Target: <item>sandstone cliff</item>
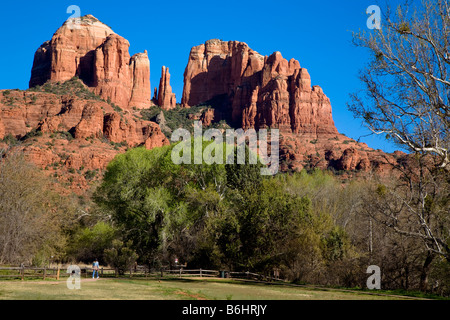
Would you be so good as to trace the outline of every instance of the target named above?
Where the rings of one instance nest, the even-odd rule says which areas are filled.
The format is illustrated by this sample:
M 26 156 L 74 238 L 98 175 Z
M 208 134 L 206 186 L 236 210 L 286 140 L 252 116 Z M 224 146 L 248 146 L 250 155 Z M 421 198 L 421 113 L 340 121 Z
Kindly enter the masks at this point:
M 186 108 L 198 105 L 211 105 L 214 109 L 207 109 L 200 118 L 206 126 L 224 119 L 237 128 L 249 129 L 274 128 L 280 129 L 280 147 L 281 167 L 282 171 L 316 168 L 350 172 L 364 172 L 375 171 L 382 174 L 390 172 L 390 164 L 395 164 L 398 156 L 369 148 L 366 144 L 357 142 L 339 133 L 334 125 L 330 100 L 319 86 L 312 86 L 309 72 L 295 59 L 285 60 L 279 51 L 269 56 L 263 56 L 251 49 L 246 43 L 235 41 L 223 41 L 214 39 L 192 48 L 184 75 L 184 87 L 182 101 L 182 106 Z
M 106 100 L 110 101 L 125 109 L 150 107 L 150 63 L 146 52 L 137 54 L 130 58 L 128 41 L 114 33 L 111 28 L 107 26 L 91 15 L 81 17 L 81 23 L 75 27 L 72 20 L 68 20 L 56 31 L 51 40 L 46 42 L 36 51 L 29 86 L 43 85 L 47 81 L 62 82 L 77 76 L 96 93 Z
M 0 91 L 0 110 L 0 139 L 7 135 L 16 139 L 19 143 L 8 146 L 0 141 L 0 149 L 9 149 L 8 152 L 23 151 L 26 158 L 40 167 L 59 177 L 68 183 L 70 190 L 83 192 L 87 187 L 88 179 L 85 175 L 94 172 L 100 173 L 115 156 L 131 147 L 143 146 L 149 149 L 166 145 L 170 143 L 161 131 L 159 125 L 153 122 L 142 120 L 138 112 L 126 111 L 114 108 L 109 104 L 100 100 L 82 99 L 73 94 L 57 95 L 52 93 L 8 90 L 7 98 L 3 97 L 5 91 Z
M 300 67 L 300 63 L 292 58 L 289 62 L 282 57 L 281 53 L 277 52 L 265 57 L 252 50 L 244 42 L 230 41 L 210 40 L 203 44 L 192 48 L 184 77 L 184 87 L 182 101 L 182 106 L 187 107 L 210 102 L 218 98 L 223 101 L 219 108 L 237 126 L 244 128 L 278 128 L 286 132 L 320 134 L 337 134 L 332 117 L 332 111 L 330 102 L 319 86 L 311 87 L 311 80 L 307 70 Z

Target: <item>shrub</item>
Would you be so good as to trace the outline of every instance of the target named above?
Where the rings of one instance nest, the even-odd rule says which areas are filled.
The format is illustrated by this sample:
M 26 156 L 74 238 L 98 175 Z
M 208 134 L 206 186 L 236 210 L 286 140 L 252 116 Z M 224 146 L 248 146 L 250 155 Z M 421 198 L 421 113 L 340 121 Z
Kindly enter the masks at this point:
M 72 94 L 82 99 L 92 100 L 96 100 L 101 101 L 102 99 L 100 97 L 89 90 L 78 77 L 74 77 L 69 80 L 62 83 L 58 82 L 54 83 L 49 81 L 41 86 L 36 86 L 27 90 L 31 92 L 43 92 L 52 93 L 58 95 L 63 95 Z M 32 101 L 35 102 L 35 100 Z
M 85 173 L 85 178 L 86 180 L 90 180 L 94 179 L 97 175 L 98 174 L 98 170 L 97 169 L 95 170 L 87 170 Z
M 165 125 L 173 131 L 179 128 L 184 128 L 188 130 L 193 134 L 193 125 L 196 120 L 189 116 L 191 115 L 200 114 L 211 106 L 193 106 L 189 108 L 183 108 L 178 104 L 175 109 L 169 110 L 163 110 L 159 107 L 153 107 L 149 109 L 145 109 L 141 111 L 141 115 L 144 120 L 156 121 L 156 117 L 162 112 L 163 112 L 165 119 Z M 227 125 L 225 121 L 222 121 L 217 124 L 213 124 L 213 127 L 222 127 Z
M 17 138 L 10 133 L 9 133 L 1 140 L 9 146 L 14 146 L 19 144 L 20 142 Z
M 92 227 L 83 228 L 76 232 L 70 245 L 68 251 L 69 254 L 74 260 L 89 263 L 97 258 L 102 263 L 106 263 L 103 254 L 105 249 L 111 248 L 111 244 L 116 235 L 115 229 L 109 224 L 103 222 L 99 222 Z
M 111 103 L 111 105 L 116 112 L 119 113 L 123 113 L 123 109 L 113 103 Z
M 21 140 L 24 141 L 30 138 L 34 137 L 38 137 L 43 135 L 42 131 L 40 131 L 36 129 L 33 129 L 25 135 Z
M 135 251 L 131 249 L 132 242 L 128 241 L 125 245 L 121 240 L 112 240 L 112 249 L 106 249 L 104 252 L 104 257 L 106 262 L 111 266 L 117 270 L 120 275 L 122 275 L 134 265 L 138 257 Z
M 67 131 L 59 131 L 55 133 L 61 137 L 59 138 L 67 139 L 65 140 L 72 141 L 74 139 L 71 133 Z

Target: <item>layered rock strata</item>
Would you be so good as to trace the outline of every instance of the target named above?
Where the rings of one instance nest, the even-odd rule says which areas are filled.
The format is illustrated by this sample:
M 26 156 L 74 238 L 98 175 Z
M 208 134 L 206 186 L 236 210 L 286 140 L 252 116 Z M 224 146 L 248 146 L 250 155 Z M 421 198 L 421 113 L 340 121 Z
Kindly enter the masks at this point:
M 97 94 L 103 98 L 112 102 L 125 109 L 150 107 L 150 64 L 147 52 L 135 54 L 130 58 L 129 51 L 129 41 L 114 33 L 112 29 L 91 15 L 87 15 L 81 18 L 77 24 L 72 18 L 65 22 L 55 33 L 50 41 L 44 42 L 35 54 L 29 85 L 31 87 L 42 85 L 48 81 L 55 82 L 63 82 L 77 76 Z

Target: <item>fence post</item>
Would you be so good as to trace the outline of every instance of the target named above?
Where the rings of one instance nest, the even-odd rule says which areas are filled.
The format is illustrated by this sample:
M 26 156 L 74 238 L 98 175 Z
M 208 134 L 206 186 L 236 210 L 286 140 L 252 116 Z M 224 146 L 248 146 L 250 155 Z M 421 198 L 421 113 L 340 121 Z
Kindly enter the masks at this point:
M 44 267 L 43 281 L 44 280 L 46 279 L 46 267 Z
M 200 267 L 200 277 L 202 277 L 202 269 Z
M 101 269 L 101 274 L 103 278 L 103 266 Z
M 130 279 L 132 276 L 132 267 L 130 267 Z
M 21 279 L 23 282 L 24 278 L 24 268 L 22 265 L 21 272 Z
M 57 272 L 57 274 L 56 277 L 58 281 L 60 277 L 60 268 L 58 265 Z

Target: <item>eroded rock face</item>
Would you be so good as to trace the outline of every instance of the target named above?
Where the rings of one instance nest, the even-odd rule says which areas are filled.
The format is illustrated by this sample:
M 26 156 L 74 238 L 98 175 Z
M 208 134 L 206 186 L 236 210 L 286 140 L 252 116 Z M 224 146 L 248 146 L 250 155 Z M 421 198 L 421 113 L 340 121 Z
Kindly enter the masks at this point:
M 161 78 L 159 86 L 159 90 L 157 96 L 157 100 L 158 104 L 162 109 L 166 110 L 170 110 L 175 108 L 176 106 L 176 98 L 174 93 L 172 93 L 172 88 L 170 85 L 170 76 L 169 69 L 164 66 L 162 68 Z
M 22 151 L 28 160 L 45 169 L 65 179 L 71 177 L 73 181 L 72 186 L 76 190 L 83 191 L 89 186 L 83 177 L 84 173 L 96 170 L 99 172 L 105 169 L 107 165 L 118 153 L 123 152 L 129 147 L 144 146 L 149 149 L 166 145 L 170 143 L 156 123 L 139 119 L 138 112 L 134 113 L 129 111 L 119 112 L 115 111 L 111 105 L 105 102 L 96 100 L 86 100 L 70 95 L 59 96 L 50 93 L 19 91 L 11 91 L 8 95 L 8 99 L 0 99 L 0 139 L 9 134 L 23 141 L 11 150 Z M 0 98 L 4 93 L 0 91 Z
M 213 122 L 214 121 L 218 121 L 216 113 L 214 109 L 206 109 L 202 114 L 199 119 L 202 123 L 203 126 L 209 127 Z
M 205 110 L 197 117 L 207 126 L 223 119 L 236 128 L 250 129 L 275 128 L 280 129 L 280 167 L 282 171 L 297 170 L 308 168 L 332 169 L 340 172 L 355 173 L 374 172 L 384 175 L 392 173 L 392 164 L 396 163 L 396 159 L 407 155 L 386 154 L 379 150 L 373 150 L 366 145 L 338 133 L 333 120 L 330 100 L 319 86 L 312 86 L 309 72 L 295 59 L 285 60 L 279 51 L 269 56 L 263 56 L 252 50 L 244 42 L 230 41 L 210 40 L 203 44 L 192 48 L 184 75 L 184 88 L 181 106 L 188 108 L 197 105 L 205 105 Z
M 0 140 L 4 139 L 5 135 L 5 128 L 3 123 L 0 117 Z
M 221 99 L 222 105 L 218 108 L 230 118 L 234 125 L 245 129 L 252 128 L 258 129 L 270 127 L 279 129 L 286 132 L 320 134 L 336 134 L 337 130 L 334 125 L 330 101 L 319 86 L 311 87 L 311 79 L 306 69 L 300 67 L 299 62 L 293 59 L 288 61 L 282 57 L 281 53 L 276 52 L 266 58 L 251 49 L 243 42 L 231 41 L 209 40 L 204 44 L 192 48 L 184 77 L 184 87 L 182 101 L 184 107 L 192 106 L 210 102 L 217 98 Z
M 66 81 L 77 75 L 86 82 L 90 82 L 92 80 L 91 76 L 92 66 L 94 59 L 94 50 L 103 43 L 109 35 L 114 34 L 113 30 L 92 16 L 89 15 L 82 18 L 80 25 L 75 25 L 73 20 L 66 21 L 55 33 L 50 41 L 47 41 L 36 51 L 32 71 L 30 82 L 30 87 L 44 84 L 47 80 L 56 81 Z
M 362 157 L 361 152 L 354 148 L 349 148 L 343 151 L 343 153 L 337 162 L 337 169 L 342 170 L 366 169 L 367 167 L 365 160 L 368 160 L 367 157 L 368 156 Z M 369 161 L 369 165 L 370 167 L 370 163 Z
M 125 109 L 150 107 L 150 63 L 146 52 L 137 54 L 130 58 L 128 50 L 130 45 L 127 40 L 114 33 L 111 28 L 107 26 L 91 15 L 83 16 L 79 25 L 75 25 L 71 19 L 67 21 L 56 31 L 51 40 L 46 42 L 36 51 L 29 86 L 43 85 L 47 81 L 55 82 L 59 81 L 63 82 L 77 76 L 96 93 L 106 100 L 110 99 L 114 103 Z
M 151 101 L 150 99 L 151 95 L 150 72 L 150 63 L 147 50 L 145 50 L 144 53 L 138 53 L 132 56 L 130 64 L 132 83 L 131 97 L 130 101 L 128 105 L 133 108 L 134 107 L 138 109 L 149 108 Z
M 6 106 L 0 100 L 0 126 L 5 134 L 9 133 L 17 138 L 21 138 L 34 129 L 43 133 L 70 132 L 75 139 L 98 138 L 106 138 L 112 142 L 118 143 L 125 142 L 131 147 L 145 144 L 150 136 L 160 137 L 162 141 L 156 141 L 154 145 L 163 145 L 168 144 L 168 140 L 162 135 L 155 134 L 159 128 L 158 123 L 137 119 L 135 115 L 128 112 L 118 113 L 108 104 L 102 101 L 80 99 L 74 96 L 58 96 L 48 93 L 40 93 L 21 91 L 15 91 L 10 94 L 21 105 Z
M 358 142 L 341 134 L 331 135 L 296 134 L 294 133 L 281 133 L 280 140 L 280 149 L 281 171 L 294 170 L 301 170 L 305 168 L 318 168 L 323 170 L 330 169 L 343 173 L 350 174 L 356 173 L 361 174 L 372 172 L 384 176 L 393 173 L 393 167 L 399 160 L 408 158 L 407 154 L 392 153 L 392 154 L 385 153 L 380 150 L 375 150 L 369 147 L 364 143 Z

